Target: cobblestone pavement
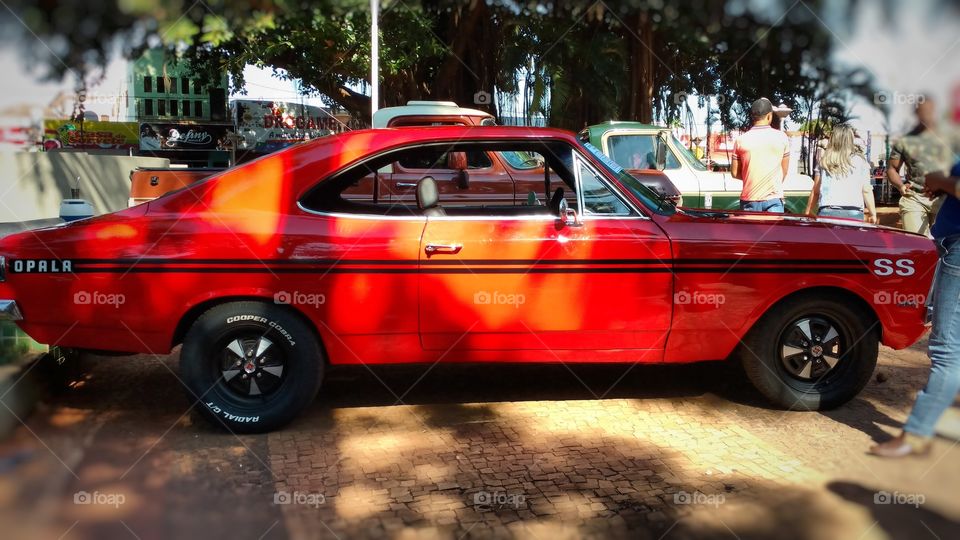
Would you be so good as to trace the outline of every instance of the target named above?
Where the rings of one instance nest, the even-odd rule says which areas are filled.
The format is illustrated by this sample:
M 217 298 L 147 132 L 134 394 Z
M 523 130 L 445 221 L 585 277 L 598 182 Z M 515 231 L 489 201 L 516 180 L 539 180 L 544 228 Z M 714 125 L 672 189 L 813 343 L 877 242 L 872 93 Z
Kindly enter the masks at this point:
M 937 439 L 932 456 L 890 463 L 864 454 L 871 441 L 895 432 L 924 381 L 928 364 L 921 347 L 899 352 L 882 349 L 878 375 L 859 398 L 839 410 L 821 414 L 771 411 L 722 364 L 687 366 L 410 366 L 370 369 L 359 367 L 331 369 L 319 399 L 306 415 L 287 428 L 269 435 L 237 436 L 219 432 L 193 416 L 176 375 L 176 357 L 95 358 L 88 362 L 87 375 L 70 390 L 48 400 L 0 449 L 0 524 L 3 538 L 465 538 L 518 537 L 551 540 L 570 538 L 960 538 L 960 449 L 950 440 Z

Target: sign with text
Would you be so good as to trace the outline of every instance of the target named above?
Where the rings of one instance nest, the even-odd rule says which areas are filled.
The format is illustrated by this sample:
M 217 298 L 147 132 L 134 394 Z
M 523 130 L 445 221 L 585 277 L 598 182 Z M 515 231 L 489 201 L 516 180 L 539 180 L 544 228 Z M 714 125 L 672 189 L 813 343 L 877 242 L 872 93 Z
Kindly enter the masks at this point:
M 342 120 L 321 107 L 278 101 L 235 100 L 233 104 L 238 133 L 242 138 L 239 147 L 260 152 L 270 152 L 300 142 L 346 130 Z
M 157 123 L 141 123 L 139 133 L 140 149 L 146 151 L 173 150 L 193 150 L 202 151 L 225 149 L 229 146 L 228 135 L 232 133 L 232 126 L 211 124 Z
M 109 122 L 86 120 L 82 122 L 70 120 L 46 119 L 43 124 L 44 128 L 43 146 L 45 150 L 54 150 L 60 148 L 83 149 L 120 149 L 125 150 L 135 148 L 139 145 L 138 128 L 136 122 Z

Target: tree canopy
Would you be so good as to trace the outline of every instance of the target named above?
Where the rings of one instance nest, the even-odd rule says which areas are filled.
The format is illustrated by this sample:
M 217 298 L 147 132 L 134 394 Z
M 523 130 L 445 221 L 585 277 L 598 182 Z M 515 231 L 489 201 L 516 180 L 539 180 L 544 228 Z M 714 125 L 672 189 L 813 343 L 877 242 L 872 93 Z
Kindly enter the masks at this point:
M 819 17 L 820 1 L 799 3 L 771 0 L 762 14 L 751 11 L 742 2 L 695 0 L 665 2 L 658 0 L 527 2 L 520 0 L 384 0 L 380 24 L 382 106 L 402 104 L 411 99 L 445 99 L 472 106 L 476 92 L 516 94 L 524 84 L 523 114 L 545 114 L 553 125 L 574 129 L 607 119 L 674 120 L 685 111 L 685 95 L 713 96 L 722 120 L 735 125 L 744 121 L 744 106 L 761 96 L 794 105 L 796 120 L 804 119 L 802 106 L 821 89 L 809 77 L 832 73 L 828 60 L 832 36 Z M 243 70 L 246 64 L 274 68 L 280 76 L 302 80 L 304 92 L 316 93 L 361 118 L 369 114 L 369 98 L 362 90 L 369 84 L 370 14 L 367 0 L 246 0 L 195 2 L 187 0 L 107 0 L 95 3 L 78 0 L 8 1 L 14 16 L 7 18 L 6 29 L 19 28 L 25 50 L 55 78 L 72 71 L 85 80 L 93 77 L 114 53 L 133 57 L 149 46 L 176 48 L 212 81 L 225 69 L 238 89 L 244 87 Z

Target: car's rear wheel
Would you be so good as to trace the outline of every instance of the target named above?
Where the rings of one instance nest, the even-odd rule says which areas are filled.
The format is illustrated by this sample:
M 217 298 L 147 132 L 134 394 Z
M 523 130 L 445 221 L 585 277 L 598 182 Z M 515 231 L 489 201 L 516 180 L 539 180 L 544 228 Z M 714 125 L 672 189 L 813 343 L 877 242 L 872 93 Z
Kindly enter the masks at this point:
M 770 310 L 746 336 L 738 352 L 743 369 L 750 381 L 760 393 L 779 407 L 794 410 L 818 410 L 834 408 L 854 398 L 870 380 L 877 362 L 879 339 L 879 325 L 874 316 L 859 305 L 816 296 L 807 295 L 788 299 Z
M 263 432 L 282 426 L 300 414 L 315 398 L 322 379 L 324 359 L 319 343 L 312 329 L 296 315 L 281 307 L 255 302 L 235 302 L 214 307 L 200 316 L 187 333 L 181 354 L 180 369 L 188 388 L 188 398 L 203 416 L 233 432 Z

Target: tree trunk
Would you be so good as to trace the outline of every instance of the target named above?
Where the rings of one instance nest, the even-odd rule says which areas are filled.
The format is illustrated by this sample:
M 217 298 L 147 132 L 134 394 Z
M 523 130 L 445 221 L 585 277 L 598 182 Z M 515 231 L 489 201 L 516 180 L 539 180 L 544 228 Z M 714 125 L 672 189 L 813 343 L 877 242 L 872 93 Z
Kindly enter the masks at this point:
M 629 28 L 625 37 L 628 41 L 629 67 L 629 91 L 628 104 L 624 113 L 628 119 L 652 124 L 653 115 L 654 75 L 653 53 L 654 39 L 652 22 L 647 12 L 641 12 L 629 18 Z
M 499 39 L 499 29 L 492 19 L 492 14 L 484 0 L 472 0 L 467 6 L 453 10 L 447 17 L 441 17 L 437 34 L 445 39 L 449 52 L 445 60 L 436 73 L 432 86 L 434 99 L 456 101 L 460 106 L 477 107 L 495 113 L 494 84 Z

